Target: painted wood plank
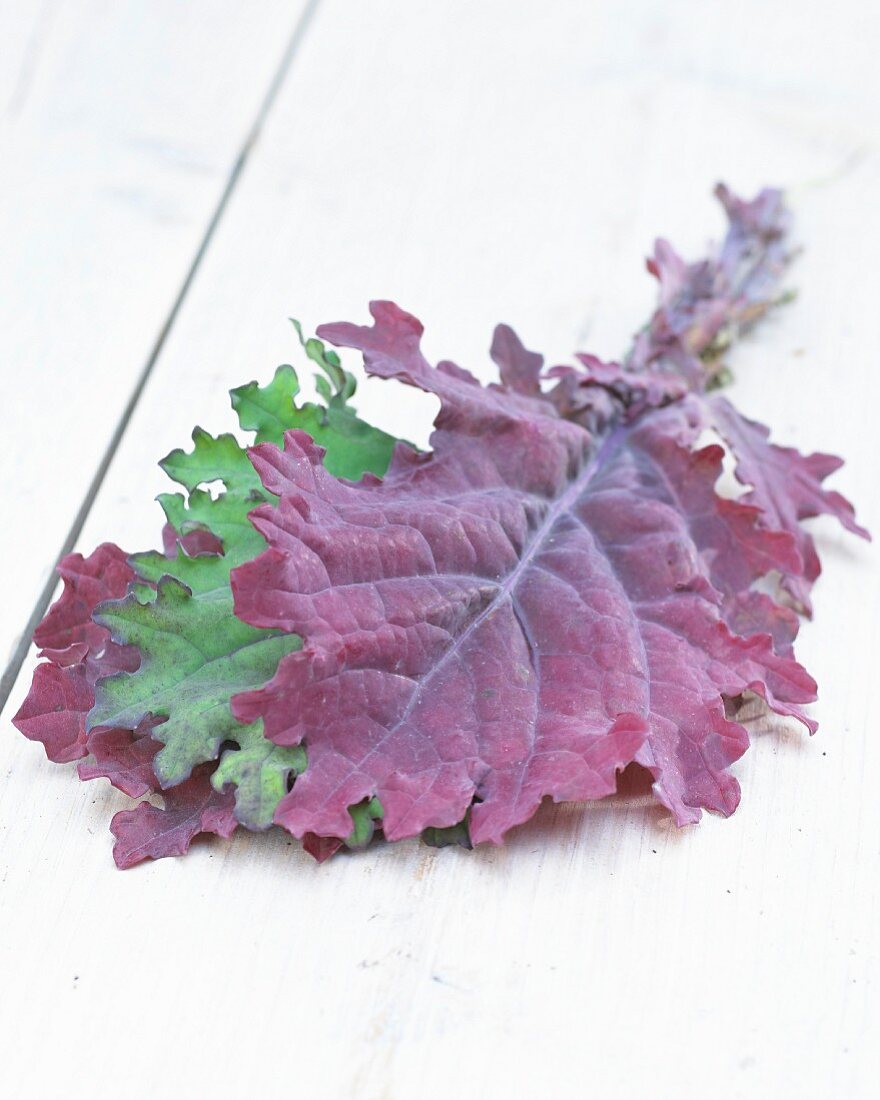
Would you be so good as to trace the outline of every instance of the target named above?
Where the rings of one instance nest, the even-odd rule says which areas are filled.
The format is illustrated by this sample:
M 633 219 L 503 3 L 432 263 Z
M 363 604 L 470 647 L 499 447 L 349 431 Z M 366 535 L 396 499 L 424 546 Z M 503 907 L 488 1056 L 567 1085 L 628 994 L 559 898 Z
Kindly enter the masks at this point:
M 0 673 L 13 651 L 166 320 L 306 4 L 261 0 L 244 10 L 240 4 L 135 0 L 111 5 L 95 0 L 47 3 L 3 5 L 0 15 L 3 77 L 0 81 L 0 369 L 5 417 L 0 473 L 6 529 L 16 534 L 0 543 L 0 575 L 17 578 L 6 597 L 0 632 Z
M 738 768 L 745 799 L 735 817 L 679 832 L 641 791 L 587 807 L 549 807 L 499 850 L 433 852 L 409 843 L 316 867 L 281 833 L 202 845 L 187 857 L 120 874 L 110 864 L 105 822 L 124 799 L 95 785 L 86 789 L 24 741 L 3 736 L 0 1033 L 18 1039 L 2 1067 L 14 1087 L 58 1088 L 75 1066 L 93 1096 L 117 1096 L 134 1048 L 148 1042 L 163 1075 L 184 1093 L 399 1097 L 534 1095 L 587 1089 L 610 1096 L 873 1096 L 878 1004 L 878 743 L 871 720 L 880 584 L 875 552 L 819 526 L 827 570 L 816 591 L 816 623 L 804 629 L 800 653 L 822 685 L 819 738 L 755 715 L 755 746 Z M 838 479 L 875 531 L 880 523 L 873 416 L 880 390 L 872 358 L 875 300 L 870 274 L 880 242 L 873 206 L 879 180 L 874 15 L 860 4 L 804 5 L 794 26 L 784 6 L 743 0 L 736 12 L 700 3 L 389 3 L 324 3 L 161 357 L 82 535 L 84 548 L 107 536 L 137 548 L 154 539 L 160 518 L 143 500 L 160 485 L 152 461 L 186 437 L 194 418 L 213 430 L 226 425 L 223 390 L 292 356 L 288 312 L 309 321 L 364 316 L 368 296 L 394 296 L 424 318 L 430 354 L 450 356 L 488 377 L 485 350 L 492 324 L 503 316 L 555 360 L 579 345 L 613 355 L 648 309 L 654 292 L 638 266 L 657 229 L 694 253 L 721 226 L 705 195 L 717 175 L 746 191 L 768 181 L 790 185 L 806 253 L 791 275 L 802 294 L 736 353 L 736 400 L 801 445 L 843 451 L 851 461 Z M 365 386 L 363 408 L 424 440 L 431 416 L 430 402 Z

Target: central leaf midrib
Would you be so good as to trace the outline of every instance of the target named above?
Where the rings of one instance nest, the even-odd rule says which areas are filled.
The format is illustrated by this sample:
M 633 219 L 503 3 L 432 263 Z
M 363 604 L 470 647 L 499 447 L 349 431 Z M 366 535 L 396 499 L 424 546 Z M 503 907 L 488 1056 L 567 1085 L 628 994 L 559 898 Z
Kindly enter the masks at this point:
M 547 539 L 562 516 L 571 513 L 573 505 L 583 494 L 597 472 L 602 467 L 619 440 L 623 429 L 615 428 L 605 439 L 594 457 L 553 501 L 535 531 L 523 555 L 498 587 L 497 592 L 488 605 L 453 642 L 427 675 L 419 683 L 419 690 L 429 683 L 448 661 L 515 589 L 535 558 L 542 550 Z M 393 728 L 395 730 L 406 721 L 415 705 L 418 692 L 416 692 L 400 719 Z

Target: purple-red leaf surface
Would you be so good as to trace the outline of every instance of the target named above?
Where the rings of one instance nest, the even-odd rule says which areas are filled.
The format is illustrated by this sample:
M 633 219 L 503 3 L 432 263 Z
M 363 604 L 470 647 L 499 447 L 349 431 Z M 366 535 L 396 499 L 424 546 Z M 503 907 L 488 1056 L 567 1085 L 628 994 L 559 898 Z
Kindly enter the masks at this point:
M 810 589 L 820 574 L 821 566 L 813 538 L 799 521 L 825 514 L 836 517 L 846 529 L 863 537 L 868 537 L 866 530 L 856 523 L 852 505 L 838 492 L 824 488 L 822 482 L 843 464 L 841 458 L 817 452 L 806 456 L 794 449 L 770 443 L 768 428 L 743 416 L 725 398 L 715 397 L 710 402 L 712 424 L 727 443 L 735 459 L 737 480 L 749 487 L 742 499 L 758 508 L 768 523 L 790 534 L 794 542 L 798 556 L 793 568 L 783 569 L 783 585 L 803 613 L 811 614 Z
M 34 639 L 46 661 L 36 668 L 30 692 L 13 720 L 25 737 L 42 742 L 49 760 L 63 764 L 88 755 L 86 717 L 94 703 L 95 682 L 101 677 L 138 668 L 139 658 L 136 650 L 113 643 L 107 630 L 91 620 L 93 609 L 103 601 L 124 596 L 134 575 L 123 552 L 114 544 L 104 543 L 86 558 L 79 554 L 66 555 L 57 568 L 63 580 L 62 593 L 35 632 Z
M 161 743 L 151 738 L 151 731 L 156 723 L 151 719 L 147 719 L 135 730 L 113 727 L 98 727 L 90 731 L 87 740 L 87 748 L 92 758 L 78 764 L 79 775 L 84 781 L 100 778 L 107 778 L 115 788 L 135 799 L 159 789 L 152 763 L 155 756 L 161 747 Z
M 283 450 L 267 445 L 252 451 L 255 468 L 280 504 L 258 508 L 251 517 L 270 545 L 261 557 L 232 573 L 237 614 L 253 625 L 295 632 L 306 640 L 303 650 L 284 658 L 267 688 L 237 697 L 234 708 L 242 720 L 264 719 L 268 736 L 281 745 L 305 744 L 309 764 L 275 814 L 295 835 L 344 836 L 349 829 L 347 806 L 375 795 L 384 807 L 384 834 L 393 840 L 460 821 L 473 803 L 469 828 L 474 841 L 500 841 L 506 830 L 530 817 L 543 797 L 581 801 L 613 792 L 618 771 L 633 760 L 651 769 L 657 794 L 681 823 L 696 820 L 703 808 L 729 814 L 737 804 L 740 789 L 726 769 L 748 746 L 746 731 L 725 715 L 725 700 L 755 690 L 780 712 L 804 718 L 799 706 L 815 698 L 814 682 L 767 630 L 740 635 L 731 628 L 754 580 L 772 571 L 796 572 L 800 561 L 792 533 L 764 521 L 757 505 L 720 498 L 713 489 L 721 468 L 721 447 L 693 448 L 709 418 L 703 401 L 691 396 L 627 420 L 624 402 L 593 432 L 565 419 L 529 385 L 525 355 L 507 332 L 496 338 L 508 384 L 484 389 L 467 372 L 447 362 L 433 368 L 420 353 L 420 323 L 391 303 L 373 303 L 374 326 L 326 325 L 318 332 L 331 343 L 361 349 L 369 373 L 416 386 L 441 398 L 430 456 L 399 447 L 386 478 L 353 485 L 334 479 L 321 465 L 321 452 L 304 433 L 288 432 Z
M 234 814 L 234 796 L 231 792 L 220 794 L 210 785 L 210 767 L 197 770 L 186 782 L 163 793 L 166 808 L 160 809 L 148 802 L 142 802 L 135 809 L 119 811 L 113 818 L 110 827 L 115 838 L 114 859 L 120 868 L 125 869 L 144 860 L 185 854 L 195 836 L 201 833 L 211 833 L 225 838 L 230 836 L 238 824 Z

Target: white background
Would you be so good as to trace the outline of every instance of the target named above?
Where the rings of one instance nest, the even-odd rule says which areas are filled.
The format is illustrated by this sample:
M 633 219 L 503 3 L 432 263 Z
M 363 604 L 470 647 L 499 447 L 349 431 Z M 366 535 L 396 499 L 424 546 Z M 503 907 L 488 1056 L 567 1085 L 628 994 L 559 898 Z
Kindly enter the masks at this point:
M 746 194 L 767 183 L 788 187 L 804 254 L 789 275 L 800 296 L 736 351 L 734 399 L 787 443 L 844 453 L 849 463 L 835 479 L 869 527 L 880 530 L 877 448 L 880 146 L 879 7 L 867 1 L 702 0 L 434 0 L 189 0 L 3 0 L 0 4 L 0 393 L 3 399 L 0 664 L 10 660 L 75 518 L 86 515 L 78 549 L 110 538 L 133 550 L 154 544 L 162 521 L 150 498 L 163 484 L 154 462 L 200 423 L 213 431 L 230 427 L 226 391 L 295 354 L 287 317 L 364 320 L 369 297 L 393 297 L 427 324 L 426 350 L 490 376 L 486 351 L 495 321 L 510 321 L 554 362 L 580 347 L 613 357 L 650 310 L 654 292 L 641 260 L 658 232 L 693 257 L 723 228 L 708 192 L 719 177 Z M 317 866 L 280 832 L 196 844 L 189 857 L 116 872 L 106 823 L 126 800 L 102 782 L 83 786 L 10 727 L 34 666 L 27 658 L 0 721 L 0 1079 L 8 1096 L 285 1096 L 383 1098 L 522 1095 L 868 1097 L 880 1068 L 877 706 L 880 580 L 875 551 L 822 522 L 815 527 L 826 567 L 798 653 L 820 683 L 817 738 L 754 711 L 754 748 L 735 769 L 745 793 L 737 815 L 679 832 L 641 790 L 590 806 L 548 806 L 501 849 L 433 851 L 408 842 Z M 411 438 L 427 439 L 432 402 L 373 382 L 363 387 L 361 410 Z M 89 490 L 108 447 L 114 454 L 102 485 Z

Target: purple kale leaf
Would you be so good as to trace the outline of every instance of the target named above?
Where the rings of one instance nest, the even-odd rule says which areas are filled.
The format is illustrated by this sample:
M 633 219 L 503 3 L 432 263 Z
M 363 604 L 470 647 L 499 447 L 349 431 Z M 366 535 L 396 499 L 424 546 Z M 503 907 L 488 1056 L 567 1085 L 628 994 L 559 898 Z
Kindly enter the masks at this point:
M 243 426 L 258 432 L 251 467 L 236 440 L 197 433 L 193 455 L 174 452 L 165 466 L 190 496 L 165 498 L 164 552 L 127 558 L 112 544 L 61 562 L 64 591 L 34 636 L 45 657 L 14 723 L 55 761 L 78 761 L 82 779 L 105 777 L 129 796 L 156 798 L 113 817 L 119 866 L 186 851 L 195 835 L 282 824 L 319 860 L 368 844 L 379 829 L 391 840 L 419 834 L 432 844 L 496 841 L 532 814 L 542 798 L 584 800 L 612 793 L 618 772 L 633 762 L 650 771 L 656 795 L 680 824 L 736 809 L 740 791 L 729 769 L 749 745 L 734 704 L 747 691 L 814 729 L 802 706 L 815 698 L 815 683 L 793 657 L 793 642 L 820 568 L 816 547 L 801 521 L 828 513 L 862 536 L 848 501 L 822 484 L 840 460 L 770 444 L 769 433 L 712 392 L 730 376 L 723 359 L 732 340 L 782 299 L 777 284 L 789 258 L 788 216 L 779 191 L 765 190 L 748 203 L 718 187 L 730 228 L 718 253 L 689 264 L 661 239 L 647 265 L 660 282 L 660 304 L 620 364 L 577 354 L 574 365 L 550 368 L 505 325 L 497 327 L 491 348 L 501 381 L 485 388 L 453 362 L 430 365 L 420 351 L 421 324 L 390 302 L 373 304 L 373 326 L 331 325 L 319 331 L 332 343 L 362 350 L 368 373 L 421 388 L 441 400 L 430 454 L 417 452 L 391 438 L 355 419 L 347 403 L 355 386 L 336 355 L 314 339 L 303 344 L 323 372 L 324 406 L 295 406 L 296 376 L 282 367 L 268 387 L 244 386 L 232 395 Z M 135 607 L 150 620 L 163 608 L 155 593 L 169 573 L 189 595 L 180 622 L 195 639 L 204 628 L 238 637 L 232 610 L 250 627 L 286 633 L 274 660 L 246 680 L 228 678 L 211 697 L 197 675 L 187 697 L 195 708 L 217 707 L 225 731 L 206 756 L 174 697 L 176 725 L 161 730 L 192 766 L 160 781 L 158 725 L 166 716 L 149 682 L 156 647 L 131 630 L 107 631 L 107 608 Z M 121 711 L 94 705 L 125 684 L 144 695 L 143 705 Z M 734 500 L 717 492 L 726 448 L 744 491 Z M 199 486 L 218 477 L 228 486 L 216 501 Z M 707 429 L 725 444 L 702 445 Z
M 267 736 L 280 745 L 304 744 L 309 766 L 277 809 L 276 820 L 297 835 L 342 836 L 349 830 L 348 805 L 375 796 L 383 806 L 385 836 L 395 839 L 457 824 L 469 809 L 471 839 L 499 841 L 507 830 L 531 816 L 542 798 L 588 800 L 614 791 L 616 772 L 634 760 L 651 770 L 656 794 L 681 823 L 697 820 L 703 808 L 729 814 L 738 803 L 739 786 L 726 770 L 749 745 L 745 729 L 726 715 L 725 703 L 747 691 L 758 692 L 776 711 L 805 719 L 800 705 L 815 698 L 815 684 L 790 654 L 790 638 L 783 631 L 774 645 L 769 598 L 763 611 L 751 606 L 752 582 L 773 570 L 790 574 L 800 562 L 793 535 L 753 502 L 725 500 L 714 492 L 723 454 L 719 446 L 697 449 L 697 437 L 713 420 L 703 399 L 685 395 L 658 409 L 605 388 L 606 412 L 593 411 L 593 431 L 567 419 L 531 385 L 541 364 L 503 329 L 493 344 L 506 383 L 486 389 L 453 363 L 431 367 L 420 352 L 421 324 L 391 303 L 373 304 L 374 326 L 326 325 L 318 333 L 333 343 L 362 350 L 368 373 L 409 383 L 441 398 L 429 456 L 399 446 L 387 476 L 353 485 L 334 479 L 321 465 L 321 452 L 304 433 L 288 432 L 284 448 L 258 446 L 252 456 L 265 488 L 280 500 L 251 515 L 270 549 L 232 574 L 237 614 L 253 625 L 297 633 L 305 648 L 284 658 L 266 689 L 240 695 L 234 705 L 240 720 L 264 719 Z M 736 633 L 745 605 L 766 629 Z

